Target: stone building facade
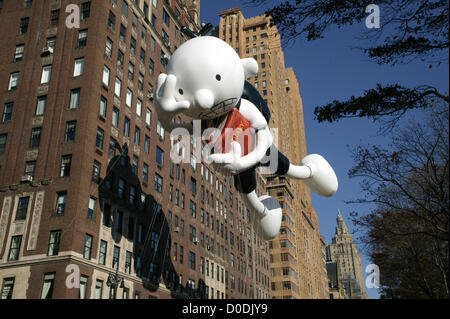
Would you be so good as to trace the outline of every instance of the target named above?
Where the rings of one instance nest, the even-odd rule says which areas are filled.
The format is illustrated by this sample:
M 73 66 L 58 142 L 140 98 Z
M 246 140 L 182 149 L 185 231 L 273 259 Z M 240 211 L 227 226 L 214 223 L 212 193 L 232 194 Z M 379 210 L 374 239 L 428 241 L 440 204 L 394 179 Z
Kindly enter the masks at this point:
M 203 146 L 201 141 L 191 140 L 190 149 L 182 150 L 185 161 L 179 164 L 171 161 L 170 152 L 172 140 L 159 124 L 153 103 L 157 76 L 164 71 L 171 53 L 186 40 L 180 29 L 185 25 L 194 30 L 199 30 L 200 1 L 190 0 L 2 0 L 0 4 L 0 18 L 3 32 L 0 41 L 0 187 L 0 283 L 2 297 L 9 298 L 270 298 L 269 244 L 258 239 L 249 225 L 249 215 L 230 179 L 221 175 L 202 163 L 197 151 Z M 80 10 L 80 28 L 68 28 L 66 7 L 74 3 Z M 81 277 L 74 277 L 78 268 Z
M 368 297 L 365 289 L 361 259 L 357 248 L 341 214 L 339 210 L 337 220 L 335 235 L 332 239 L 332 243 L 326 246 L 326 255 L 330 294 L 330 299 L 367 299 Z

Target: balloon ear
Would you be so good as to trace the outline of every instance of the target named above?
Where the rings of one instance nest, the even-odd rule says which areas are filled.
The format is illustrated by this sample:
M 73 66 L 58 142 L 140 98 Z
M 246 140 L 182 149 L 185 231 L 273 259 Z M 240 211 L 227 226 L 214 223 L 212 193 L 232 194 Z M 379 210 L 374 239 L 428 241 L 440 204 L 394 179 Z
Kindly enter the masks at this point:
M 246 78 L 256 76 L 258 73 L 258 64 L 256 60 L 252 58 L 243 58 L 245 59 L 241 59 L 244 69 Z

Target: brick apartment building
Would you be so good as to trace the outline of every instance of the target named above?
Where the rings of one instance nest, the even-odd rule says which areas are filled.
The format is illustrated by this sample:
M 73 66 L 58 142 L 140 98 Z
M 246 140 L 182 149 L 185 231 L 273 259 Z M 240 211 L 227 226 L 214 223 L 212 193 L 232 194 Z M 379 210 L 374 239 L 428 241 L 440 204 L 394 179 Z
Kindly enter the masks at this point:
M 263 15 L 245 18 L 239 7 L 220 12 L 220 23 L 216 31 L 219 37 L 233 46 L 242 58 L 252 57 L 258 61 L 259 67 L 258 75 L 249 79 L 266 101 L 271 111 L 270 127 L 278 129 L 274 134 L 278 148 L 293 162 L 298 164 L 303 157 L 307 155 L 305 131 L 303 116 L 303 106 L 299 91 L 299 86 L 293 68 L 286 68 L 279 34 L 276 27 L 270 25 L 270 18 Z M 310 190 L 303 182 L 282 177 L 267 176 L 266 188 L 268 193 L 279 201 L 283 208 L 283 219 L 280 235 L 270 242 L 271 289 L 273 298 L 287 299 L 310 298 L 328 298 L 328 282 L 317 215 L 311 203 Z
M 172 52 L 186 40 L 180 29 L 184 26 L 199 30 L 200 0 L 0 0 L 0 20 L 2 24 L 0 43 L 0 232 L 0 284 L 1 298 L 270 298 L 269 243 L 257 239 L 250 226 L 249 215 L 230 179 L 220 175 L 195 157 L 195 149 L 202 147 L 201 141 L 192 140 L 191 150 L 183 150 L 188 163 L 176 164 L 170 160 L 171 138 L 158 123 L 153 98 L 157 75 L 163 72 Z M 77 4 L 80 10 L 80 28 L 68 28 L 65 22 L 70 13 L 65 10 L 69 4 Z M 80 278 L 72 277 L 74 270 L 69 265 L 79 266 Z M 260 176 L 259 194 L 263 193 L 265 179 Z M 76 289 L 65 281 L 69 278 L 75 278 Z

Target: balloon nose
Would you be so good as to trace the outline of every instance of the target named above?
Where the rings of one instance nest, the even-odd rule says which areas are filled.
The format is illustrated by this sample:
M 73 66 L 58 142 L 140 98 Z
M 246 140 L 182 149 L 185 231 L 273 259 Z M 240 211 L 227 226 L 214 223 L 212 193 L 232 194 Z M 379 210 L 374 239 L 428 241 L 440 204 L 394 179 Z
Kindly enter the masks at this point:
M 212 92 L 206 89 L 200 89 L 202 90 L 198 90 L 195 94 L 195 101 L 198 106 L 203 109 L 210 109 L 214 104 L 214 96 Z

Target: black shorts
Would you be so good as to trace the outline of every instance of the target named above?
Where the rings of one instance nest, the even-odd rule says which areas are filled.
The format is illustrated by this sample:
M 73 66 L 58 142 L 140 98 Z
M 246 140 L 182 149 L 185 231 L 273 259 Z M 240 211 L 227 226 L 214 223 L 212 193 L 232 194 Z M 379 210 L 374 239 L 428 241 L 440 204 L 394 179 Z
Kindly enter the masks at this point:
M 255 190 L 257 185 L 256 175 L 255 171 L 257 167 L 262 166 L 270 166 L 270 161 L 264 164 L 260 163 L 252 167 L 245 171 L 235 175 L 234 180 L 236 189 L 240 192 L 246 194 L 250 193 Z M 289 169 L 290 163 L 289 159 L 283 154 L 273 145 L 268 150 L 266 154 L 268 156 L 270 156 L 271 152 L 277 152 L 278 156 L 278 165 L 275 174 L 279 176 L 285 175 Z

